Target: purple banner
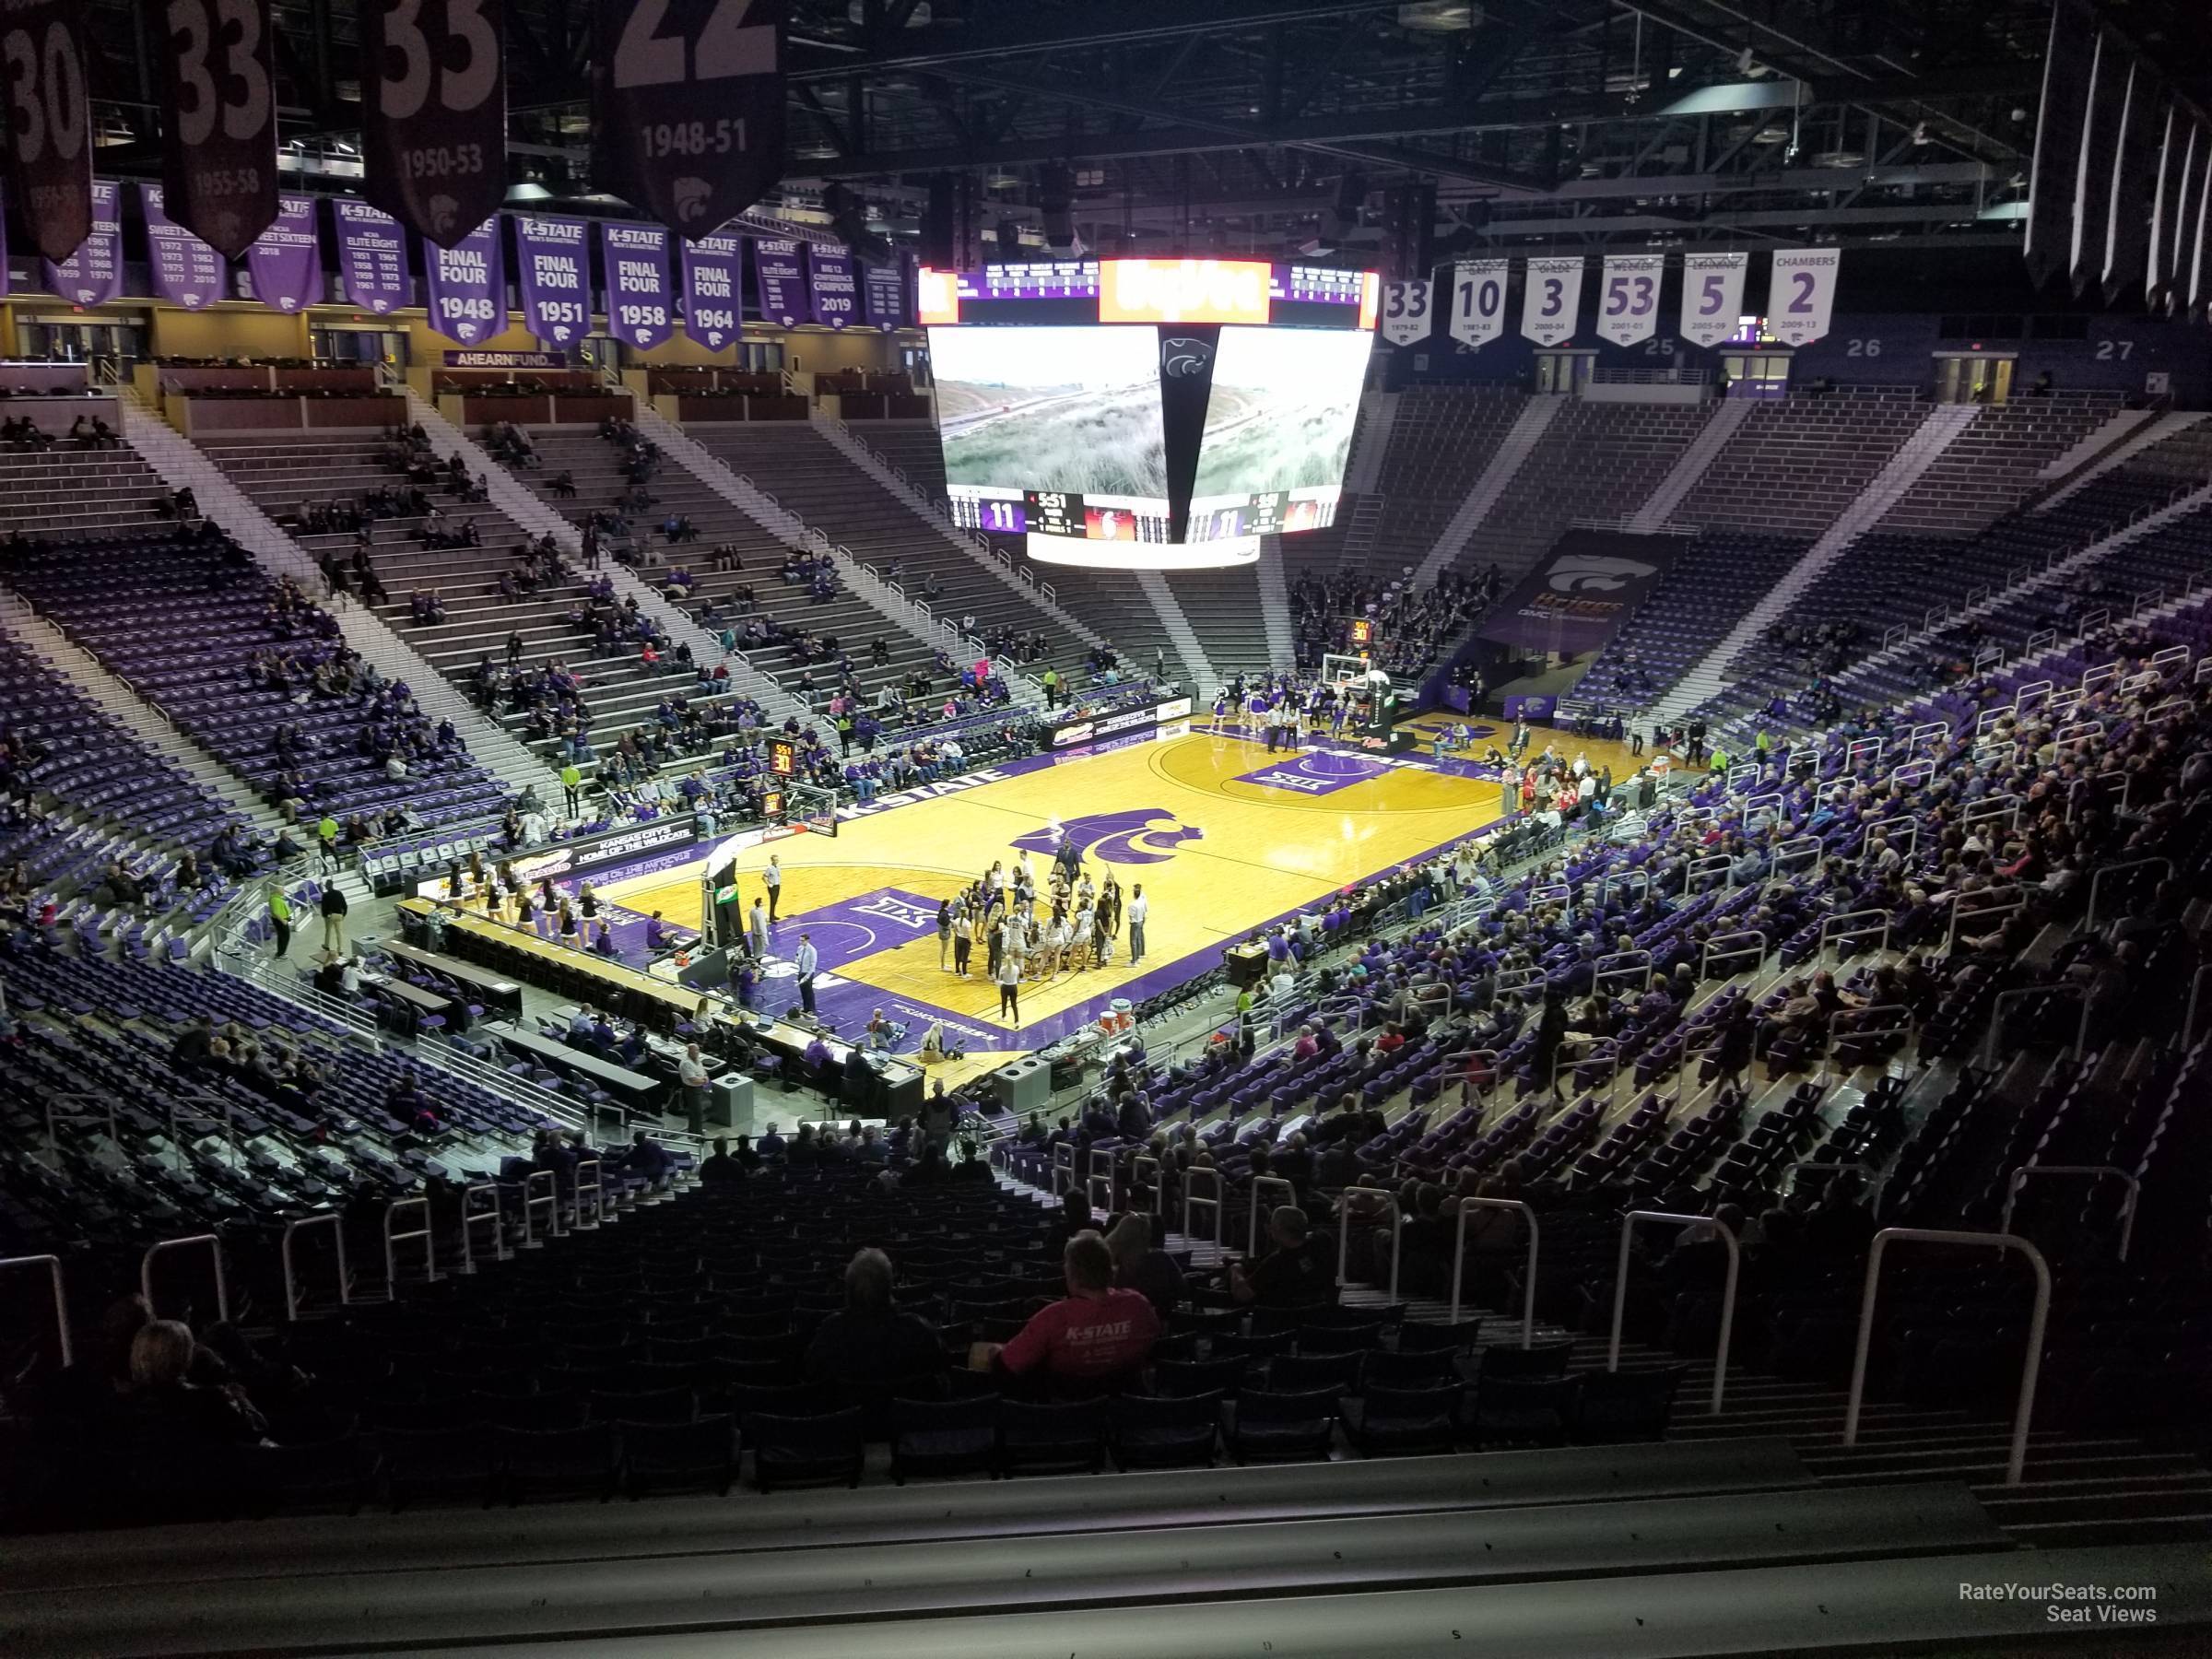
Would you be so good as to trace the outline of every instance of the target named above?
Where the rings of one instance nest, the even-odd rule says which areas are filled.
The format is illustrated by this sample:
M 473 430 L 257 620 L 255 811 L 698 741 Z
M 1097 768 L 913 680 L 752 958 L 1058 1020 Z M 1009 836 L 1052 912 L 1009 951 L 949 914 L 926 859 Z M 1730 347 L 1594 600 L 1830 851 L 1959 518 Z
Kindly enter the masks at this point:
M 1682 538 L 1599 531 L 1569 531 L 1489 615 L 1477 637 L 1570 656 L 1602 647 L 1658 585 Z
M 811 301 L 816 321 L 837 330 L 860 323 L 857 271 L 853 254 L 846 249 L 814 245 L 808 248 Z
M 105 303 L 115 297 L 121 287 L 122 261 L 119 185 L 112 181 L 95 181 L 92 186 L 92 229 L 74 253 L 62 262 L 42 261 L 47 290 L 74 304 L 89 306 Z
M 640 348 L 664 344 L 674 331 L 667 231 L 660 226 L 603 222 L 601 229 L 608 330 L 613 336 Z
M 903 325 L 906 320 L 902 275 L 899 264 L 865 265 L 861 268 L 865 323 L 886 333 Z
M 687 334 L 705 349 L 720 352 L 739 338 L 741 319 L 742 238 L 712 235 L 683 243 L 685 326 Z
M 507 92 L 502 0 L 362 0 L 358 12 L 365 199 L 441 246 L 457 246 L 478 227 L 496 218 L 506 192 Z
M 500 216 L 494 216 L 449 250 L 426 240 L 423 252 L 429 324 L 436 332 L 465 346 L 475 345 L 503 331 L 506 324 L 505 288 L 501 264 Z
M 333 203 L 335 217 L 341 279 L 346 302 L 377 315 L 387 314 L 409 303 L 410 287 L 405 241 L 399 223 L 380 209 L 347 198 L 335 198 Z
M 577 219 L 518 214 L 512 216 L 515 232 L 517 270 L 525 328 L 547 346 L 564 347 L 585 335 L 589 325 L 589 262 L 586 221 Z
M 215 248 L 167 217 L 165 210 L 165 186 L 148 182 L 140 184 L 141 205 L 147 226 L 153 288 L 157 298 L 194 312 L 226 297 L 226 262 Z
M 287 314 L 321 300 L 323 289 L 319 241 L 313 196 L 285 194 L 280 197 L 277 220 L 247 250 L 246 262 L 255 300 Z
M 760 312 L 766 321 L 786 327 L 813 321 L 807 300 L 806 265 L 801 243 L 791 240 L 755 239 L 752 243 Z

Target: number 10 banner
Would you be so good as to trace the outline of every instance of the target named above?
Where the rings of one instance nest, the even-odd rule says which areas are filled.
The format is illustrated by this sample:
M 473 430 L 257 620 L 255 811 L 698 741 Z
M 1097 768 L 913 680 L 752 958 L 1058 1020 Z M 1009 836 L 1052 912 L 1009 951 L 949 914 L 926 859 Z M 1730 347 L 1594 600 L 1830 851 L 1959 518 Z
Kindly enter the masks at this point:
M 1503 259 L 1462 262 L 1453 267 L 1449 331 L 1453 338 L 1472 350 L 1501 336 L 1503 330 L 1503 312 L 1510 262 Z
M 506 196 L 506 100 L 502 0 L 363 0 L 360 8 L 364 193 L 370 203 L 443 249 L 453 249 L 494 216 Z
M 1743 311 L 1743 293 L 1748 255 L 1743 253 L 1689 253 L 1685 256 L 1679 333 L 1684 339 L 1702 347 L 1712 347 L 1735 335 Z
M 1581 256 L 1533 258 L 1529 260 L 1521 334 L 1541 347 L 1556 347 L 1571 338 L 1576 331 L 1582 281 L 1585 261 Z
M 1654 335 L 1659 288 L 1664 267 L 1664 256 L 1659 254 L 1608 255 L 1604 259 L 1602 297 L 1599 309 L 1598 331 L 1602 338 L 1620 347 L 1632 346 Z
M 1772 255 L 1767 328 L 1771 337 L 1798 347 L 1824 337 L 1830 324 L 1841 252 L 1830 248 L 1776 252 Z
M 1432 282 L 1427 278 L 1386 282 L 1382 285 L 1381 326 L 1383 336 L 1395 346 L 1406 347 L 1428 339 L 1432 328 Z

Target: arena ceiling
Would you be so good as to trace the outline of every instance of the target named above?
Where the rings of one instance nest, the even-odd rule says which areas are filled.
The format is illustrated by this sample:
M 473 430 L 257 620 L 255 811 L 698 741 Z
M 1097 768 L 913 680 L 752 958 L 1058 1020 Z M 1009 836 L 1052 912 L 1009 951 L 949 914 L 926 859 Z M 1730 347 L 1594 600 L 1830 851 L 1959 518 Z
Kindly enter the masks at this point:
M 2002 246 L 2018 242 L 2051 0 L 792 0 L 788 206 L 804 213 L 833 182 L 863 199 L 882 230 L 912 233 L 935 173 L 971 179 L 981 225 L 1040 245 L 1048 181 L 1062 181 L 1076 229 L 1088 248 L 1372 256 L 1397 193 L 1417 181 L 1433 184 L 1438 253 L 1573 251 L 1612 246 L 1796 244 Z M 606 206 L 588 194 L 590 0 L 508 0 L 512 174 L 523 194 L 547 206 Z M 303 183 L 343 184 L 359 103 L 352 0 L 277 0 L 286 132 Z M 92 74 L 107 173 L 155 172 L 158 76 L 140 6 L 101 5 Z M 2212 105 L 2212 35 L 2200 0 L 2100 0 L 2100 10 L 2199 104 Z

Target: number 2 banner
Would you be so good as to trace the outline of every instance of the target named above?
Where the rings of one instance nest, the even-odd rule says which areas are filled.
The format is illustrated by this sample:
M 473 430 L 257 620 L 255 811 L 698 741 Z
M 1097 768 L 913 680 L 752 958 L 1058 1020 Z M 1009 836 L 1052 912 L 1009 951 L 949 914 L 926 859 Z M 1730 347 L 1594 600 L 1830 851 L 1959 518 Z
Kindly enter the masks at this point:
M 454 248 L 447 249 L 431 242 L 423 250 L 429 324 L 436 332 L 464 346 L 477 346 L 506 327 L 505 289 L 501 260 L 500 219 L 496 216 L 477 227 Z
M 0 31 L 0 53 L 7 77 L 11 141 L 8 147 L 10 194 L 29 229 L 32 245 L 50 266 L 68 261 L 93 232 L 95 218 L 90 119 L 80 28 L 85 12 L 77 6 L 51 0 L 43 4 L 8 5 Z
M 1532 258 L 1526 264 L 1527 277 L 1521 333 L 1540 347 L 1555 347 L 1571 338 L 1576 330 L 1581 288 L 1585 261 L 1581 256 Z
M 1684 258 L 1684 278 L 1678 334 L 1684 339 L 1708 349 L 1735 336 L 1743 312 L 1743 294 L 1748 254 L 1742 253 L 1688 253 Z
M 1768 305 L 1767 331 L 1772 338 L 1798 347 L 1826 336 L 1830 325 L 1841 251 L 1830 248 L 1776 252 L 1772 254 L 1771 276 Z
M 506 195 L 506 99 L 502 0 L 360 0 L 364 193 L 369 202 L 441 248 L 455 248 L 496 215 Z
M 788 0 L 595 0 L 597 33 L 594 53 L 594 177 L 599 183 L 689 240 L 710 234 L 760 199 L 782 174 L 784 144 L 784 26 Z
M 1426 340 L 1432 331 L 1432 283 L 1429 278 L 1384 282 L 1382 286 L 1381 327 L 1384 337 L 1395 346 L 1406 347 Z
M 166 48 L 160 51 L 166 96 L 163 209 L 170 220 L 230 260 L 239 257 L 277 218 L 276 127 L 269 0 L 144 0 L 149 30 Z
M 1664 256 L 1658 254 L 1606 255 L 1603 265 L 1603 282 L 1597 327 L 1601 337 L 1617 346 L 1630 347 L 1652 337 L 1655 333 L 1660 283 L 1664 269 Z
M 1453 267 L 1449 332 L 1453 339 L 1474 349 L 1502 336 L 1504 306 L 1510 266 L 1505 259 L 1462 262 Z

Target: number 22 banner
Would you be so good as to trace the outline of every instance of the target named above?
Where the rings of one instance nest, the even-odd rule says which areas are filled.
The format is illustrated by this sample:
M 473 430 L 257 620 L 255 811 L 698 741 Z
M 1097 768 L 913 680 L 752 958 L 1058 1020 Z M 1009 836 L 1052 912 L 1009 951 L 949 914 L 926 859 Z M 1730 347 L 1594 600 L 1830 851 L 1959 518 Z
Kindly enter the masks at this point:
M 1581 256 L 1532 258 L 1528 262 L 1521 334 L 1541 347 L 1555 347 L 1571 338 L 1575 334 L 1584 262 Z
M 784 146 L 784 26 L 788 0 L 595 0 L 594 100 L 597 124 L 594 157 L 595 182 L 688 239 L 709 235 L 760 199 L 782 175 Z
M 1432 330 L 1432 282 L 1426 278 L 1385 282 L 1382 287 L 1381 328 L 1385 338 L 1397 347 L 1409 346 L 1427 339 Z
M 1767 333 L 1773 338 L 1798 347 L 1824 337 L 1830 325 L 1841 251 L 1830 248 L 1775 252 L 1771 257 L 1771 276 L 1768 305 Z
M 1735 335 L 1743 312 L 1743 293 L 1748 255 L 1743 253 L 1693 253 L 1685 255 L 1683 288 L 1678 334 L 1686 340 L 1702 347 L 1712 347 Z
M 1606 255 L 1603 266 L 1602 295 L 1599 307 L 1598 330 L 1601 337 L 1617 346 L 1630 347 L 1653 336 L 1655 332 L 1659 288 L 1664 269 L 1664 256 L 1659 254 Z
M 502 0 L 362 0 L 360 14 L 365 194 L 369 202 L 441 248 L 453 249 L 494 217 L 506 195 L 506 100 Z

